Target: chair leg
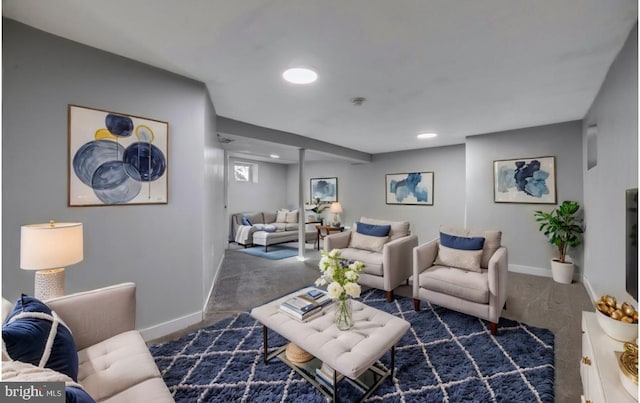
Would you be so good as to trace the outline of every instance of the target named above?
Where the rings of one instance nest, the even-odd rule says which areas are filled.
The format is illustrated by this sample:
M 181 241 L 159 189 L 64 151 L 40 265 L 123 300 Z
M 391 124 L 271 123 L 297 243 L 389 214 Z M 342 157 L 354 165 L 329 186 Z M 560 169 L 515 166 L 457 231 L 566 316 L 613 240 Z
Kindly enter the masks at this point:
M 420 311 L 420 300 L 415 298 L 413 299 L 414 309 L 416 312 Z
M 497 332 L 497 324 L 498 323 L 490 322 L 490 327 L 491 335 L 495 336 Z
M 387 302 L 392 302 L 393 298 L 393 291 L 386 291 L 386 298 Z

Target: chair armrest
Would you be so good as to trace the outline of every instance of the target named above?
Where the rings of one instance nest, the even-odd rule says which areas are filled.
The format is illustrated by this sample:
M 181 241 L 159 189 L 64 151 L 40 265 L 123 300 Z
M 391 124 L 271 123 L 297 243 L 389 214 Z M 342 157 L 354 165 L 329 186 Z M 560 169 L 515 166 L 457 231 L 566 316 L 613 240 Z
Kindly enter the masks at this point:
M 428 242 L 413 248 L 413 292 L 414 298 L 418 298 L 420 285 L 419 282 L 419 276 L 421 272 L 433 265 L 438 252 L 438 237 Z
M 324 239 L 324 248 L 326 251 L 330 251 L 334 249 L 343 249 L 348 247 L 351 233 L 351 231 L 347 231 L 343 232 L 340 232 L 326 236 Z
M 508 267 L 508 255 L 506 247 L 502 246 L 497 249 L 490 259 L 488 265 L 488 280 L 490 293 L 495 295 L 500 296 L 506 300 Z
M 410 235 L 405 237 L 399 238 L 385 244 L 382 251 L 383 255 L 383 277 L 386 289 L 393 289 L 412 276 L 412 249 L 418 245 L 418 237 L 415 235 Z
M 136 285 L 129 282 L 84 292 L 76 293 L 55 298 L 45 301 L 50 308 L 55 311 L 71 330 L 78 350 L 83 349 L 121 333 L 135 329 L 136 303 Z

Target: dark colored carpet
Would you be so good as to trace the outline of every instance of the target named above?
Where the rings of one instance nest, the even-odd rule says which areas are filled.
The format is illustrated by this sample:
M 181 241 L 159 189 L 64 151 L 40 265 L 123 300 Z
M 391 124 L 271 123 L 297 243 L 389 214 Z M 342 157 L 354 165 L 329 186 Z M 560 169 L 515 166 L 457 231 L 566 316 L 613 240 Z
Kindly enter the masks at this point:
M 411 298 L 398 297 L 393 303 L 386 303 L 383 291 L 371 290 L 362 295 L 360 300 L 371 306 L 401 317 L 413 325 L 396 347 L 396 374 L 393 380 L 387 379 L 368 401 L 413 402 L 554 402 L 554 335 L 549 330 L 533 327 L 506 319 L 500 321 L 496 338 L 490 335 L 487 322 L 434 305 L 429 305 L 418 313 L 414 312 Z M 235 317 L 229 318 L 172 342 L 151 346 L 150 349 L 163 376 L 177 402 L 325 402 L 324 396 L 288 367 L 276 359 L 265 365 L 262 360 L 262 325 L 245 312 Z M 349 382 L 340 382 L 338 391 L 341 401 L 356 401 L 358 392 Z M 287 343 L 284 339 L 270 332 L 270 346 Z M 380 362 L 388 367 L 391 358 L 387 352 Z
M 251 247 L 243 249 L 238 249 L 238 252 L 249 254 L 253 256 L 261 257 L 273 260 L 277 260 L 292 257 L 298 255 L 298 249 L 294 247 L 290 247 L 279 245 L 272 245 L 267 248 L 267 252 L 265 252 L 263 246 L 259 246 Z

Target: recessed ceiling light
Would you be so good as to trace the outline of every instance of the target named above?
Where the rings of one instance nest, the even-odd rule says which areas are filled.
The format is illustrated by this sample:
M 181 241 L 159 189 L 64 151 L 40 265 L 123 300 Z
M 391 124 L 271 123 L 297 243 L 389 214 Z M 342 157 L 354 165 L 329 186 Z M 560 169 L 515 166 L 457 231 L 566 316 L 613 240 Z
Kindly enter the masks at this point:
M 428 139 L 437 137 L 437 133 L 431 132 L 424 132 L 426 133 L 421 133 L 417 135 L 417 138 L 420 139 Z
M 279 155 L 275 154 L 270 154 L 270 157 L 275 159 L 279 159 L 280 157 Z
M 283 72 L 282 77 L 287 81 L 294 84 L 308 84 L 312 83 L 316 81 L 318 76 L 316 72 L 310 69 L 306 68 L 291 68 Z

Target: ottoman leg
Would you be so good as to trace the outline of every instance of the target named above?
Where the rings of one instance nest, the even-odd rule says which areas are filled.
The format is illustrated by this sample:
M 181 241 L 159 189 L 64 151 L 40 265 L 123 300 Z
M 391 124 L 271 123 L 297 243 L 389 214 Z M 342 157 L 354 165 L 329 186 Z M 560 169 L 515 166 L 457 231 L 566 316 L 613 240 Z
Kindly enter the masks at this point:
M 498 323 L 490 322 L 490 327 L 491 335 L 495 336 L 497 332 L 497 324 Z
M 413 299 L 414 309 L 416 312 L 420 311 L 420 300 L 415 298 Z
M 387 302 L 391 302 L 393 299 L 393 291 L 386 291 L 386 298 Z

